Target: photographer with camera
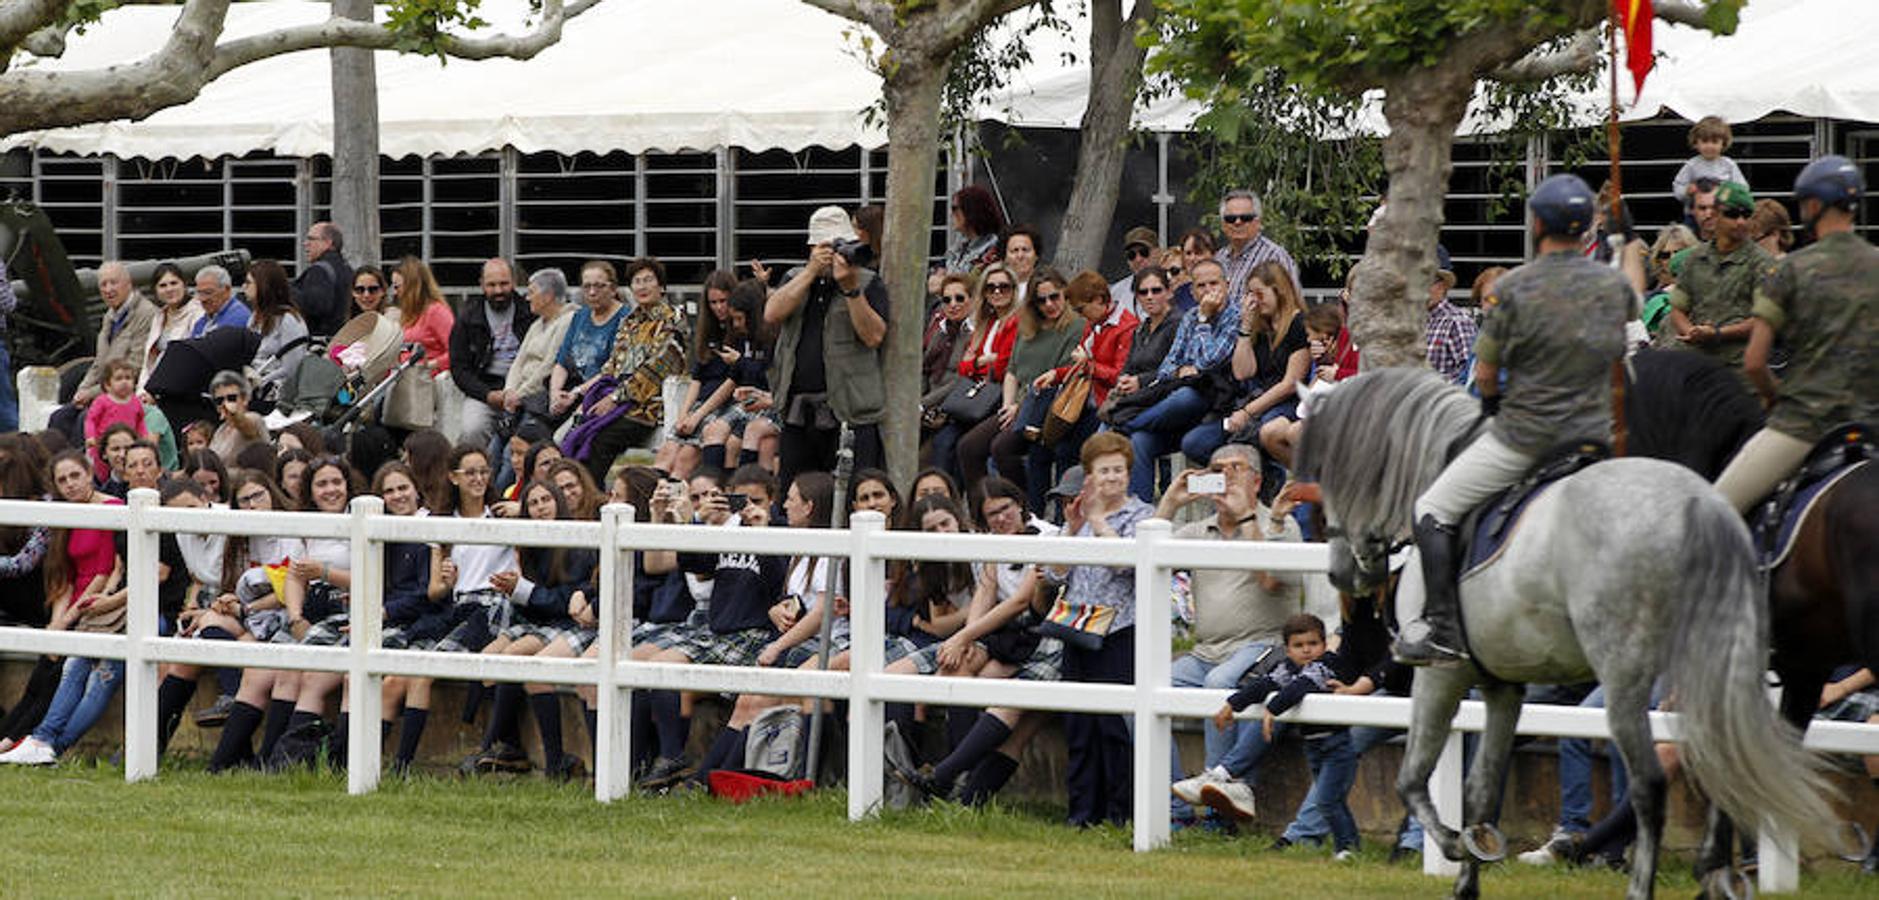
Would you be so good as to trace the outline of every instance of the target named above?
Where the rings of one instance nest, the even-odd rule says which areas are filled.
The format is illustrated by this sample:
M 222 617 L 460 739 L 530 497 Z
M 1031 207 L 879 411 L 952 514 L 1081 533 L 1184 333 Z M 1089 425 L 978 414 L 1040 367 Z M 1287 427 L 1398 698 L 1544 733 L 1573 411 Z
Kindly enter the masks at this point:
M 1244 570 L 1195 569 L 1190 573 L 1195 646 L 1172 663 L 1173 686 L 1233 689 L 1244 674 L 1280 644 L 1281 628 L 1288 618 L 1302 611 L 1302 577 Z M 1301 541 L 1299 526 L 1289 517 L 1276 517 L 1258 501 L 1262 467 L 1259 451 L 1249 444 L 1230 443 L 1215 449 L 1205 469 L 1193 469 L 1175 478 L 1156 511 L 1158 517 L 1172 519 L 1179 510 L 1199 500 L 1212 501 L 1216 515 L 1180 526 L 1173 536 L 1182 539 L 1226 541 Z M 1225 730 L 1204 724 L 1205 760 L 1199 775 L 1184 779 L 1178 753 L 1174 755 L 1174 816 L 1178 821 L 1192 818 L 1192 806 L 1204 803 L 1241 820 L 1253 816 L 1253 791 L 1246 780 L 1268 745 L 1257 723 L 1234 721 Z
M 785 283 L 769 296 L 764 308 L 765 325 L 778 329 L 770 380 L 776 414 L 783 423 L 779 464 L 781 484 L 788 485 L 797 472 L 834 470 L 840 425 L 846 422 L 854 432 L 855 465 L 860 468 L 883 466 L 884 456 L 879 426 L 886 403 L 882 348 L 888 329 L 889 307 L 885 283 L 855 261 L 862 248 L 847 212 L 830 205 L 816 210 L 809 221 L 809 260 L 787 274 Z

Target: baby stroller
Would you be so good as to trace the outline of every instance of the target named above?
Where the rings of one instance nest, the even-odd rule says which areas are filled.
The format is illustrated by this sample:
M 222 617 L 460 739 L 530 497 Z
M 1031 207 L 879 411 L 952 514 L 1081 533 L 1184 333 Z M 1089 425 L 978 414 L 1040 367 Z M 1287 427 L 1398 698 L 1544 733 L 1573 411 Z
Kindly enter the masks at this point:
M 396 363 L 402 331 L 396 323 L 374 312 L 366 312 L 352 319 L 335 334 L 328 345 L 330 352 L 308 354 L 282 382 L 275 410 L 268 417 L 268 428 L 277 431 L 295 422 L 309 421 L 318 426 L 331 425 L 387 378 Z

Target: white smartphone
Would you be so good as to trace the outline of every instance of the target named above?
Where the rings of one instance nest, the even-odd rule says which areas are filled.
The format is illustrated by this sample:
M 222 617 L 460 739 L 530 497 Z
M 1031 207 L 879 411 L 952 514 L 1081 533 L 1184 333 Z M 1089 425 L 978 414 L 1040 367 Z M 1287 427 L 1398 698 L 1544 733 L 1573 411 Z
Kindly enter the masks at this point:
M 1215 495 L 1224 493 L 1225 487 L 1225 473 L 1192 473 L 1187 476 L 1187 489 L 1189 493 L 1203 495 Z

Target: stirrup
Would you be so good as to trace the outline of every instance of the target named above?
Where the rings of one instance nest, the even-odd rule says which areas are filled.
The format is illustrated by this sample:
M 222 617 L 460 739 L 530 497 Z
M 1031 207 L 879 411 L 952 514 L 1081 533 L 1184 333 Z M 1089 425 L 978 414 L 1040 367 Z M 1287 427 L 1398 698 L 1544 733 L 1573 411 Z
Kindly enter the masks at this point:
M 1438 641 L 1434 629 L 1424 622 L 1418 621 L 1406 627 L 1405 632 L 1392 643 L 1391 649 L 1393 660 L 1404 665 L 1443 668 L 1460 667 L 1468 662 L 1469 656 L 1465 650 L 1451 647 L 1445 642 Z M 1408 635 L 1419 627 L 1422 634 L 1413 638 Z

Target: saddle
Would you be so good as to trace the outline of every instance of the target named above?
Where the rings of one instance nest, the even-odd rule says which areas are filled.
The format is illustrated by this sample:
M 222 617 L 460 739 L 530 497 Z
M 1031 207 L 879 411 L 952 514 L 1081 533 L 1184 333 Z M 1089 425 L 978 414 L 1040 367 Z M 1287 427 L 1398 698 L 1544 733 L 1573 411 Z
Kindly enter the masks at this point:
M 1474 511 L 1459 530 L 1465 541 L 1463 575 L 1491 562 L 1498 554 L 1529 504 L 1553 484 L 1594 464 L 1610 458 L 1610 448 L 1602 442 L 1588 440 L 1563 443 L 1547 450 L 1520 480 L 1492 498 Z
M 1879 446 L 1872 441 L 1871 429 L 1853 422 L 1836 427 L 1814 445 L 1800 468 L 1750 513 L 1750 526 L 1764 566 L 1771 569 L 1781 564 L 1790 551 L 1800 523 L 1804 521 L 1815 503 L 1831 487 L 1857 467 L 1879 456 Z

